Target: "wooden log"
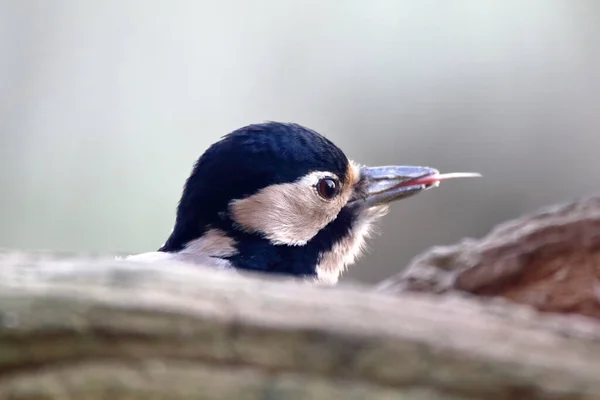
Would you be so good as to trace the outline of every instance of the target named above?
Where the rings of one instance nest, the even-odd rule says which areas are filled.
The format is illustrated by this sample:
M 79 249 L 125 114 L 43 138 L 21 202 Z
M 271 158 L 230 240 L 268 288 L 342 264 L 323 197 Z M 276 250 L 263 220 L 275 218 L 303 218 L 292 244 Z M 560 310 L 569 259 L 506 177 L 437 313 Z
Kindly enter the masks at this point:
M 212 270 L 180 264 L 144 264 L 89 257 L 71 257 L 8 252 L 0 256 L 0 399 L 22 400 L 185 399 L 600 399 L 600 327 L 596 321 L 579 316 L 541 314 L 529 307 L 490 299 L 472 299 L 453 293 L 438 295 L 408 292 L 390 295 L 360 286 L 322 287 L 290 280 Z

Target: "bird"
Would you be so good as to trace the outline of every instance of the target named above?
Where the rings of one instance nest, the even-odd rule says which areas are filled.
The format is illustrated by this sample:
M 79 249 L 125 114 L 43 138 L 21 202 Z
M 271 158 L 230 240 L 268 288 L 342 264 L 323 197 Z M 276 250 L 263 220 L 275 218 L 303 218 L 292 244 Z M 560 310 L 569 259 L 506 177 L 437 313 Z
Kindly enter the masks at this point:
M 413 196 L 438 185 L 442 179 L 478 175 L 471 173 L 441 174 L 434 168 L 418 166 L 366 166 L 353 161 L 333 142 L 318 132 L 296 123 L 268 121 L 244 126 L 223 136 L 200 155 L 186 181 L 177 207 L 173 230 L 158 251 L 129 256 L 134 261 L 169 259 L 229 269 L 303 278 L 334 285 L 364 251 L 366 242 L 378 220 L 385 216 L 393 202 Z

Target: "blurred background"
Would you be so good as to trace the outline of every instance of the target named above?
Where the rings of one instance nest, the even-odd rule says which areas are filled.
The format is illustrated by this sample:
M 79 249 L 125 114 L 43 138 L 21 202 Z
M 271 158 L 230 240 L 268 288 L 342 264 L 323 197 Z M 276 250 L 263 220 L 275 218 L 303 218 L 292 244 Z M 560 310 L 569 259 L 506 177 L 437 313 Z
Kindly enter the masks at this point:
M 481 237 L 498 223 L 544 206 L 599 192 L 600 165 L 600 1 L 520 1 L 282 0 L 162 1 L 0 0 L 0 247 L 103 252 L 140 252 L 158 249 L 170 233 L 180 192 L 195 160 L 213 142 L 229 131 L 250 123 L 274 120 L 299 122 L 332 138 L 351 158 L 366 164 L 411 164 L 432 166 L 444 171 L 479 171 L 485 179 L 451 181 L 421 195 L 395 204 L 380 230 L 381 234 L 370 241 L 370 251 L 343 279 L 376 282 L 402 269 L 412 257 L 434 245 L 454 243 L 464 237 Z

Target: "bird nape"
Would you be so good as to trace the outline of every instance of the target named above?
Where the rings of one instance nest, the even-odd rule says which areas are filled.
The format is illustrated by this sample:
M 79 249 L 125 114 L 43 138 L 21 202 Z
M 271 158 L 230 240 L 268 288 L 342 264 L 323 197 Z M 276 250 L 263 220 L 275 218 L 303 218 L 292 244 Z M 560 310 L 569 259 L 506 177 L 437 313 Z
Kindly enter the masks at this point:
M 135 260 L 153 259 L 149 254 L 188 261 L 263 272 L 313 278 L 334 284 L 349 264 L 353 263 L 362 250 L 373 223 L 385 215 L 391 202 L 417 194 L 437 185 L 444 179 L 478 174 L 440 174 L 433 168 L 414 166 L 366 167 L 348 159 L 342 150 L 322 135 L 301 125 L 290 123 L 270 122 L 246 126 L 226 135 L 207 149 L 197 161 L 185 185 L 177 210 L 174 228 L 164 245 L 156 252 L 130 257 Z

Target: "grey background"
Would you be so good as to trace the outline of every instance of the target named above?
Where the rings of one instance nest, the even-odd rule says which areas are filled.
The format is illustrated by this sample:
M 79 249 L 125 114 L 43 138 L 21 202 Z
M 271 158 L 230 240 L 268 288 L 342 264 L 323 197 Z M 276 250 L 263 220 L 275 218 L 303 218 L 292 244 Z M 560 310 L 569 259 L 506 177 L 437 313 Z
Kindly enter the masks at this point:
M 0 0 L 0 247 L 137 253 L 157 249 L 169 235 L 180 190 L 196 158 L 221 135 L 246 124 L 268 120 L 297 121 L 332 138 L 351 157 L 366 164 L 412 164 L 433 166 L 445 171 L 480 171 L 486 178 L 478 180 L 457 180 L 395 205 L 380 229 L 382 235 L 371 240 L 369 253 L 344 278 L 373 282 L 399 271 L 411 258 L 432 245 L 453 243 L 465 236 L 480 237 L 499 222 L 550 204 L 598 192 L 600 127 L 600 1 L 400 1 L 364 0 L 164 1 Z

